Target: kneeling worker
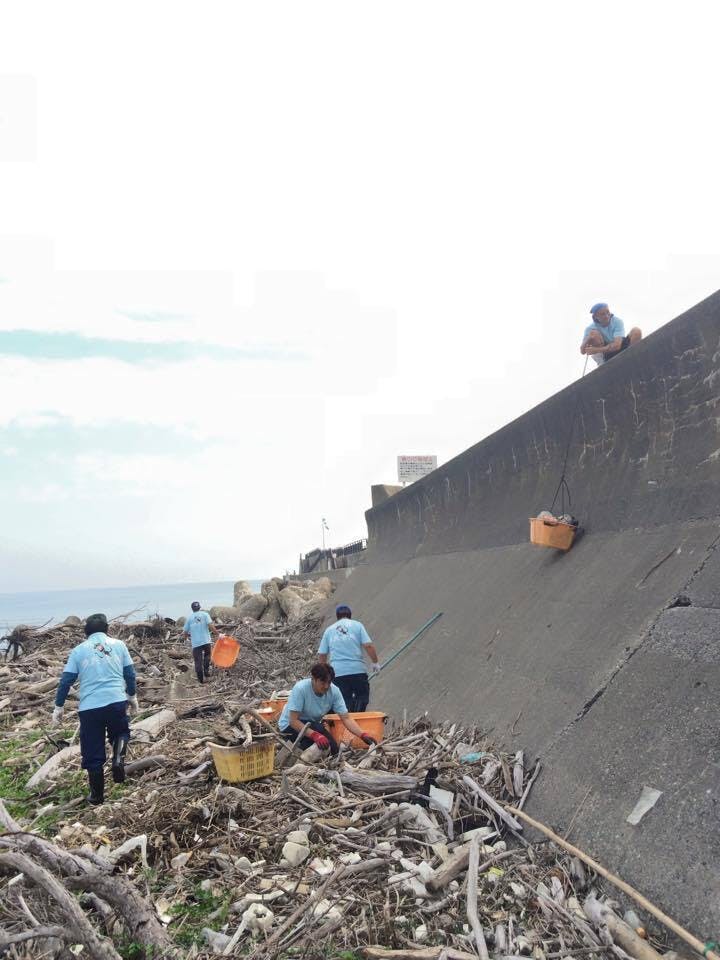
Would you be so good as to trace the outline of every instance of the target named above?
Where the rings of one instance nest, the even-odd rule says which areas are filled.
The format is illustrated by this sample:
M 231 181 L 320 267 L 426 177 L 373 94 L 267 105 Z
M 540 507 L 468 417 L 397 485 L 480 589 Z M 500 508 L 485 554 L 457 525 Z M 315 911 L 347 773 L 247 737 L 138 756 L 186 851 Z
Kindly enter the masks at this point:
M 279 731 L 287 740 L 295 740 L 305 724 L 309 722 L 309 727 L 299 744 L 304 750 L 314 743 L 322 750 L 329 748 L 333 755 L 337 754 L 339 749 L 338 744 L 321 721 L 327 713 L 336 713 L 349 731 L 369 745 L 374 745 L 377 741 L 366 733 L 349 717 L 347 708 L 341 692 L 333 682 L 333 672 L 331 667 L 323 663 L 315 663 L 310 670 L 311 677 L 299 681 L 293 686 L 288 701 L 283 710 L 278 722 Z
M 121 783 L 125 780 L 124 758 L 130 737 L 128 710 L 133 714 L 138 710 L 135 670 L 128 649 L 122 641 L 108 636 L 108 622 L 104 614 L 95 614 L 87 618 L 84 629 L 87 639 L 71 650 L 58 687 L 52 721 L 54 726 L 58 726 L 63 717 L 65 701 L 71 686 L 78 680 L 80 684 L 80 698 L 78 710 L 82 767 L 87 771 L 91 791 L 88 800 L 93 806 L 104 802 L 104 790 L 105 736 L 112 745 L 112 774 L 114 782 Z
M 335 673 L 335 683 L 340 690 L 350 712 L 366 712 L 370 697 L 368 675 L 363 654 L 367 653 L 370 660 L 370 668 L 374 674 L 380 671 L 376 649 L 363 624 L 359 621 L 353 620 L 350 608 L 343 604 L 336 608 L 337 621 L 325 630 L 318 651 L 320 663 L 330 663 Z

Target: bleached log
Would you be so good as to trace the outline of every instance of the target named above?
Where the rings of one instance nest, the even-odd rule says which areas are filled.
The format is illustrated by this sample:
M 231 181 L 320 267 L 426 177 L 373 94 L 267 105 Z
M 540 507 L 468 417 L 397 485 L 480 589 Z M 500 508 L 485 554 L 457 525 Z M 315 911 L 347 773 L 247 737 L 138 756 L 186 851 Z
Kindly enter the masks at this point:
M 479 919 L 477 902 L 478 890 L 479 844 L 479 839 L 476 835 L 470 843 L 467 888 L 467 916 L 475 939 L 477 951 L 481 960 L 489 960 L 487 945 Z
M 476 955 L 449 947 L 431 947 L 415 949 L 410 948 L 400 949 L 390 949 L 378 946 L 372 945 L 360 949 L 366 960 L 439 960 L 441 956 L 449 960 L 477 960 Z
M 177 718 L 175 711 L 168 709 L 164 709 L 149 717 L 136 721 L 131 724 L 131 736 L 142 742 L 154 739 L 158 737 L 165 727 L 175 722 Z
M 49 758 L 30 778 L 27 782 L 26 787 L 31 790 L 48 780 L 52 779 L 62 765 L 80 755 L 80 747 L 76 745 L 64 748 Z
M 608 905 L 599 902 L 595 897 L 590 896 L 583 902 L 583 911 L 594 926 L 599 929 L 605 928 L 611 939 L 628 954 L 638 960 L 660 960 L 660 956 L 649 943 L 638 935 L 634 929 L 616 915 Z

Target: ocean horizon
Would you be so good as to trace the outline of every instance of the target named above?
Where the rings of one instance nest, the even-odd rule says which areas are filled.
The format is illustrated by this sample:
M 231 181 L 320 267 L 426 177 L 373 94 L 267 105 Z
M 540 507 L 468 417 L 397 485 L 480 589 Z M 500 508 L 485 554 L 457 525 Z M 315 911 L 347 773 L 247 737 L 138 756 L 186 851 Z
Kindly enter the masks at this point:
M 189 613 L 191 603 L 197 599 L 205 609 L 217 605 L 232 606 L 234 581 L 212 581 L 206 582 L 70 589 L 0 593 L 0 637 L 20 624 L 37 627 L 46 624 L 62 623 L 68 616 L 74 615 L 83 619 L 94 612 L 105 613 L 109 619 L 131 614 L 131 619 L 141 620 L 157 615 L 174 619 Z M 264 579 L 248 579 L 248 584 L 257 592 Z

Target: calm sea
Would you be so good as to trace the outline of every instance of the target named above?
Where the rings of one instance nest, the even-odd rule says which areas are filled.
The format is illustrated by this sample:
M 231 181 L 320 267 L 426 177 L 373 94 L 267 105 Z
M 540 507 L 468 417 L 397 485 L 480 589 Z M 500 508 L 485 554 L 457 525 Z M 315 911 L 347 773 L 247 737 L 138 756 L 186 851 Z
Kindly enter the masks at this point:
M 191 601 L 198 600 L 205 609 L 215 605 L 231 606 L 233 598 L 233 581 L 172 584 L 126 587 L 44 591 L 0 594 L 0 636 L 20 623 L 36 626 L 49 622 L 62 622 L 69 614 L 84 618 L 95 612 L 103 612 L 110 618 L 134 612 L 131 619 L 142 619 L 156 614 L 173 618 L 189 614 Z M 262 580 L 248 580 L 249 585 L 257 592 Z

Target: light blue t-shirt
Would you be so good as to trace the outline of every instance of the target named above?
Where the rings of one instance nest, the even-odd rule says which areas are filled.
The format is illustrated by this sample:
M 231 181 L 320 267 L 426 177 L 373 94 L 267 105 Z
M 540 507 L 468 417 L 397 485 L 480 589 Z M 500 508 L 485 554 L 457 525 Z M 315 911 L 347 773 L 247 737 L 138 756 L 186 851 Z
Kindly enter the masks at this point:
M 125 680 L 123 674 L 123 667 L 132 666 L 132 660 L 125 644 L 120 640 L 108 637 L 105 633 L 96 632 L 74 648 L 70 653 L 63 671 L 78 674 L 80 689 L 79 711 L 94 709 L 127 699 Z
M 207 612 L 203 611 L 194 612 L 188 617 L 184 626 L 184 632 L 190 635 L 192 648 L 205 645 L 211 643 L 211 639 L 208 625 L 211 623 L 211 617 Z
M 341 693 L 337 686 L 331 684 L 326 693 L 319 696 L 313 690 L 311 677 L 297 682 L 293 687 L 288 700 L 277 723 L 280 730 L 285 730 L 290 727 L 290 711 L 298 711 L 301 721 L 320 721 L 327 713 L 335 713 L 339 715 L 347 714 L 348 710 Z
M 609 324 L 605 327 L 595 322 L 592 323 L 585 329 L 583 339 L 585 339 L 591 332 L 596 331 L 600 333 L 605 344 L 609 344 L 618 337 L 625 337 L 625 331 L 624 322 L 618 317 L 612 314 Z M 599 364 L 603 363 L 606 359 L 603 354 L 592 354 L 592 359 Z
M 367 672 L 362 647 L 373 643 L 361 622 L 346 618 L 342 618 L 327 628 L 324 633 L 317 653 L 327 655 L 337 677 Z

